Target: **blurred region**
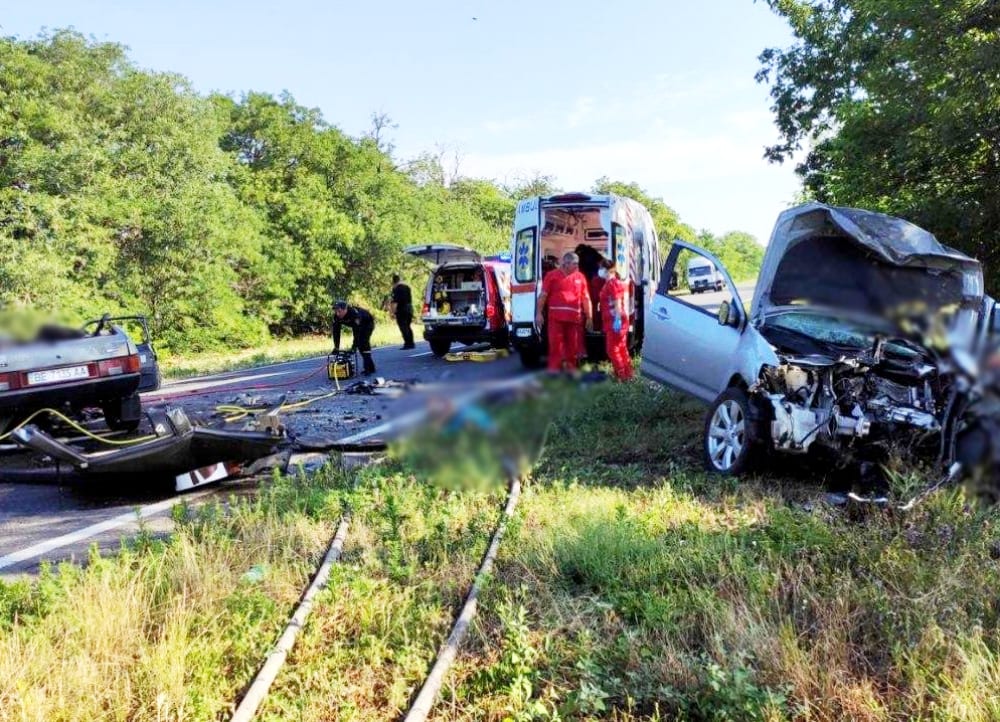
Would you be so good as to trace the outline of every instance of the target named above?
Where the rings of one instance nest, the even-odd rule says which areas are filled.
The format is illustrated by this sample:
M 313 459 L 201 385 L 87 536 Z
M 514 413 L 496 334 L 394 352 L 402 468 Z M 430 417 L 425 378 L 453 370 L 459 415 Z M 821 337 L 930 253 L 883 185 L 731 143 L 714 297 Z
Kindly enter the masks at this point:
M 480 400 L 463 402 L 441 395 L 430 398 L 428 420 L 422 428 L 393 444 L 389 452 L 411 473 L 443 488 L 454 490 L 490 491 L 505 487 L 510 478 L 527 474 L 540 457 L 562 390 L 533 383 L 488 393 Z
M 66 337 L 65 331 L 69 329 L 80 329 L 84 322 L 68 313 L 56 313 L 44 312 L 28 307 L 0 306 L 0 346 L 42 340 L 55 340 Z

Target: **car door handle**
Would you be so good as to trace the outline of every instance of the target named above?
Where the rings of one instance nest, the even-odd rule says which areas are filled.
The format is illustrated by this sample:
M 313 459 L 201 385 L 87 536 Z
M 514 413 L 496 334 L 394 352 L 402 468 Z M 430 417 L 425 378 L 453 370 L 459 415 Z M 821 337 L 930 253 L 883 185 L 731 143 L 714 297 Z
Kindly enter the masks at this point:
M 669 320 L 670 316 L 669 312 L 663 307 L 654 309 L 654 314 L 658 319 L 663 320 Z

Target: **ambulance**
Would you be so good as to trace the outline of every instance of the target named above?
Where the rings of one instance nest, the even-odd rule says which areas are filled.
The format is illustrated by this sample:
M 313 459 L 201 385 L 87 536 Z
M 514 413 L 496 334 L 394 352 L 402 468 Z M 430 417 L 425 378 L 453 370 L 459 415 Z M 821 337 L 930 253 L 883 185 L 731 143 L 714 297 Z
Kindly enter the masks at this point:
M 539 368 L 547 352 L 546 330 L 535 326 L 537 302 L 542 290 L 543 269 L 558 263 L 564 253 L 585 245 L 616 262 L 626 287 L 625 303 L 631 320 L 628 342 L 629 351 L 634 355 L 641 350 L 644 332 L 644 308 L 648 307 L 657 288 L 661 265 L 657 234 L 649 210 L 633 199 L 612 194 L 565 193 L 557 195 L 524 199 L 517 204 L 511 243 L 512 266 L 511 289 L 511 341 L 526 368 Z M 595 331 L 586 333 L 586 346 L 589 360 L 600 360 L 605 357 L 603 332 Z M 586 275 L 597 270 L 581 262 L 581 270 Z

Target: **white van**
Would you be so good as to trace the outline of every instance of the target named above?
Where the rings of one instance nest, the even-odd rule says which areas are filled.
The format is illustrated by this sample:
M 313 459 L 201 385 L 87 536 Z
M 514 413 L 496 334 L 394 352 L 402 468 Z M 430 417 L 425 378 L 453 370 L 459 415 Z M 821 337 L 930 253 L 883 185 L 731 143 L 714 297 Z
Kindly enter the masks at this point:
M 725 283 L 723 275 L 712 262 L 703 257 L 697 256 L 689 260 L 687 268 L 687 285 L 692 293 L 698 293 L 706 291 L 721 291 Z
M 488 342 L 495 348 L 507 348 L 509 343 L 510 297 L 510 255 L 484 257 L 474 249 L 448 244 L 428 244 L 408 247 L 404 252 L 432 264 L 433 268 L 425 289 L 420 318 L 424 326 L 423 338 L 428 341 L 435 356 L 442 357 L 448 353 L 453 343 L 471 344 Z
M 543 261 L 557 261 L 566 252 L 576 250 L 581 244 L 615 260 L 622 273 L 626 289 L 625 303 L 631 319 L 628 344 L 631 353 L 639 353 L 644 335 L 644 309 L 651 300 L 657 286 L 661 266 L 657 235 L 651 215 L 643 205 L 632 199 L 611 194 L 568 193 L 527 199 L 518 202 L 511 242 L 513 262 L 511 288 L 512 310 L 512 342 L 524 365 L 529 368 L 539 368 L 547 351 L 547 338 L 544 329 L 536 328 L 534 321 L 543 278 Z M 605 346 L 603 332 L 587 332 L 588 359 L 603 359 Z

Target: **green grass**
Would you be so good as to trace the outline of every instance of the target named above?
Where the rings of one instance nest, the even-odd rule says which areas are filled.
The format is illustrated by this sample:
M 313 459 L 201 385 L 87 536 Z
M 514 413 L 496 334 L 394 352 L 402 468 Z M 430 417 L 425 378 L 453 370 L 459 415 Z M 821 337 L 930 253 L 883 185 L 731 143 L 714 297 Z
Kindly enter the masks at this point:
M 332 533 L 348 483 L 342 475 L 325 474 L 308 483 L 285 478 L 264 484 L 258 497 L 203 507 L 195 514 L 176 513 L 179 529 L 166 543 L 142 535 L 111 559 L 93 555 L 86 569 L 67 565 L 44 570 L 37 583 L 0 584 L 0 720 L 137 720 L 214 719 L 223 717 L 273 644 Z
M 0 719 L 223 719 L 274 643 L 346 504 L 354 510 L 345 551 L 260 714 L 264 720 L 398 719 L 411 702 L 458 610 L 501 511 L 505 460 L 535 464 L 465 646 L 441 693 L 433 719 L 561 720 L 990 720 L 1000 718 L 1000 568 L 996 511 L 971 504 L 960 488 L 936 494 L 908 514 L 856 513 L 823 504 L 824 480 L 812 472 L 765 472 L 739 481 L 709 476 L 700 469 L 701 406 L 641 382 L 585 387 L 551 385 L 545 395 L 491 412 L 496 431 L 454 429 L 433 421 L 413 441 L 395 446 L 390 460 L 353 478 L 328 472 L 308 482 L 283 477 L 264 485 L 258 498 L 183 516 L 180 533 L 164 543 L 141 538 L 116 559 L 96 559 L 87 569 L 60 568 L 32 584 L 0 585 Z M 913 490 L 914 475 L 901 474 L 894 483 L 899 494 Z
M 503 547 L 496 580 L 483 604 L 475 647 L 456 672 L 451 697 L 465 719 L 778 719 L 996 719 L 1000 714 L 999 566 L 993 558 L 997 512 L 968 505 L 960 490 L 941 493 L 905 517 L 875 512 L 859 517 L 821 503 L 822 480 L 798 474 L 784 479 L 770 474 L 737 482 L 708 476 L 699 469 L 697 449 L 702 410 L 677 396 L 638 384 L 606 387 L 552 403 L 553 432 L 520 510 L 519 522 Z

